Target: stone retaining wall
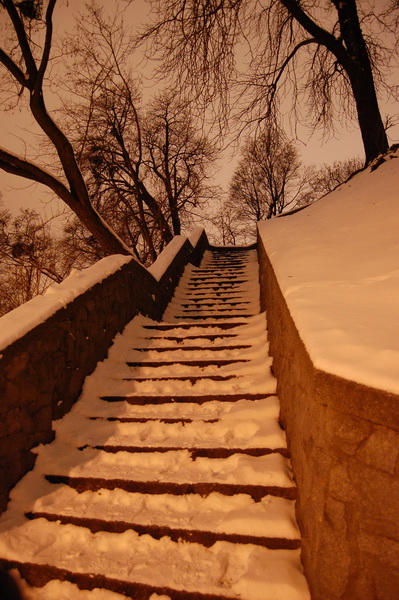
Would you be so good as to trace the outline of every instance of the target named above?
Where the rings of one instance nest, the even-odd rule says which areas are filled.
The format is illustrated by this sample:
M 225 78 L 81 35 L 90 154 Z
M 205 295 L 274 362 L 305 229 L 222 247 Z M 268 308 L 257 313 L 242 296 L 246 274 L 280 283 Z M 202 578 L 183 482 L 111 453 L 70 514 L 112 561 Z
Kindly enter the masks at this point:
M 314 367 L 290 314 L 264 247 L 259 239 L 260 278 L 263 309 L 267 308 L 270 350 L 274 360 L 273 365 L 278 381 L 278 392 L 281 403 L 281 420 L 286 432 L 298 489 L 297 516 L 302 533 L 302 557 L 313 600 L 394 600 L 399 594 L 399 397 L 346 380 L 318 370 Z
M 136 314 L 140 313 L 155 319 L 160 319 L 186 264 L 190 262 L 199 264 L 202 254 L 208 243 L 205 231 L 196 241 L 195 248 L 186 240 L 158 281 L 135 260 L 126 263 L 117 271 L 92 287 L 43 322 L 1 351 L 0 356 L 0 512 L 6 508 L 9 489 L 33 466 L 35 457 L 29 450 L 37 444 L 51 441 L 53 437 L 51 421 L 61 417 L 68 411 L 79 396 L 84 379 L 106 355 L 112 340 Z

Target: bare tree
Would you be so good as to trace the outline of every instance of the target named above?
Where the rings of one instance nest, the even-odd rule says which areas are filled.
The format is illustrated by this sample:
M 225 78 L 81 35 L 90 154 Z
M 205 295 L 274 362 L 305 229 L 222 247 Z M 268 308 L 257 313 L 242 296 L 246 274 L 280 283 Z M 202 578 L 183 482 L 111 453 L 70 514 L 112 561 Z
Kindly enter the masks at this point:
M 198 133 L 194 126 L 194 120 L 189 110 L 187 102 L 179 101 L 172 97 L 170 93 L 161 93 L 152 103 L 147 113 L 145 121 L 144 143 L 145 161 L 148 168 L 148 173 L 155 184 L 155 188 L 163 198 L 172 224 L 173 232 L 176 236 L 181 233 L 182 221 L 189 216 L 190 208 L 196 208 L 210 198 L 214 190 L 208 183 L 208 171 L 216 157 L 216 151 L 205 136 Z
M 144 178 L 147 168 L 145 164 L 142 127 L 138 109 L 132 98 L 132 89 L 127 78 L 121 87 L 104 83 L 101 94 L 92 99 L 88 115 L 79 108 L 78 115 L 81 130 L 85 134 L 83 139 L 76 136 L 80 128 L 72 126 L 75 132 L 75 143 L 79 151 L 79 160 L 82 170 L 86 175 L 89 188 L 100 212 L 108 217 L 113 226 L 134 250 L 137 245 L 136 232 L 139 231 L 144 247 L 148 250 L 153 261 L 162 245 L 169 242 L 173 235 L 161 203 L 150 190 Z
M 288 210 L 307 205 L 333 190 L 341 184 L 346 182 L 350 176 L 362 169 L 363 163 L 359 157 L 336 162 L 331 165 L 325 164 L 318 168 L 314 166 L 305 167 L 299 158 L 298 152 L 292 141 L 287 140 L 282 132 L 272 128 L 264 131 L 257 137 L 248 139 L 243 149 L 241 158 L 231 180 L 229 194 L 212 220 L 212 224 L 218 228 L 217 241 L 221 243 L 234 244 L 238 243 L 245 244 L 255 240 L 257 222 L 275 217 Z
M 17 217 L 12 217 L 10 211 L 0 206 L 0 314 L 4 314 L 37 295 L 43 293 L 53 282 L 60 283 L 69 272 L 72 265 L 71 255 L 63 251 L 62 245 L 51 232 L 50 221 L 42 218 L 36 211 L 28 209 L 21 210 Z
M 182 226 L 190 216 L 190 209 L 204 202 L 210 195 L 207 172 L 215 157 L 215 150 L 203 135 L 196 130 L 194 118 L 184 101 L 178 101 L 169 94 L 161 93 L 144 108 L 141 101 L 140 86 L 131 70 L 131 33 L 120 17 L 108 18 L 103 10 L 94 4 L 89 4 L 82 15 L 75 34 L 68 42 L 71 64 L 68 76 L 74 101 L 66 103 L 63 113 L 67 130 L 74 144 L 80 165 L 97 209 L 112 225 L 114 229 L 144 263 L 154 260 L 161 249 L 176 234 L 181 233 Z M 84 244 L 85 250 L 90 250 L 90 245 Z
M 106 253 L 130 253 L 127 247 L 110 228 L 94 208 L 81 171 L 78 165 L 72 144 L 60 127 L 53 119 L 47 109 L 45 99 L 45 77 L 49 64 L 53 38 L 53 15 L 57 0 L 26 0 L 18 2 L 11 0 L 0 0 L 0 9 L 7 20 L 7 34 L 3 38 L 4 45 L 0 50 L 0 64 L 7 79 L 6 91 L 10 96 L 14 90 L 17 95 L 27 94 L 31 114 L 56 151 L 63 172 L 63 181 L 55 174 L 27 159 L 0 147 L 0 168 L 10 173 L 41 183 L 49 188 L 66 203 L 97 239 Z
M 335 161 L 332 165 L 324 164 L 317 170 L 311 180 L 311 184 L 317 196 L 320 196 L 328 193 L 334 190 L 338 186 L 345 182 L 355 173 L 363 168 L 363 161 L 359 158 L 351 158 L 343 161 Z
M 230 185 L 230 194 L 225 208 L 234 209 L 237 219 L 246 222 L 254 222 L 269 219 L 290 208 L 294 208 L 300 204 L 307 203 L 312 196 L 312 191 L 309 185 L 309 177 L 300 160 L 298 151 L 293 142 L 288 141 L 282 131 L 272 125 L 262 130 L 256 137 L 248 139 L 242 151 L 242 157 L 233 175 Z
M 140 39 L 149 41 L 149 51 L 162 60 L 161 72 L 174 76 L 174 85 L 193 92 L 207 104 L 217 97 L 223 105 L 243 99 L 244 103 L 240 116 L 248 122 L 261 120 L 277 113 L 280 106 L 290 98 L 296 119 L 302 119 L 303 106 L 307 107 L 306 122 L 313 127 L 333 127 L 334 118 L 356 117 L 361 131 L 367 163 L 388 149 L 388 143 L 377 100 L 376 84 L 386 86 L 386 69 L 397 59 L 396 32 L 389 22 L 398 10 L 397 3 L 391 3 L 388 10 L 353 0 L 302 1 L 298 0 L 269 0 L 262 2 L 247 0 L 233 0 L 227 3 L 216 0 L 152 0 L 154 19 Z M 385 45 L 388 41 L 392 43 L 390 49 Z M 245 51 L 250 60 L 245 62 Z

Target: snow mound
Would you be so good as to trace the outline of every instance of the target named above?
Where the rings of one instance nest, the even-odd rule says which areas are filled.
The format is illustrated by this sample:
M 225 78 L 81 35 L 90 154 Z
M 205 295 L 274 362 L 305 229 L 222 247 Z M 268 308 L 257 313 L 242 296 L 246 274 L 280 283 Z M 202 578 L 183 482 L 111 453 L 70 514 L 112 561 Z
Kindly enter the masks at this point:
M 259 223 L 259 233 L 274 269 L 281 289 L 301 337 L 316 368 L 368 386 L 399 394 L 399 259 L 399 155 L 392 151 L 376 169 L 370 167 L 318 201 L 301 211 L 265 222 Z

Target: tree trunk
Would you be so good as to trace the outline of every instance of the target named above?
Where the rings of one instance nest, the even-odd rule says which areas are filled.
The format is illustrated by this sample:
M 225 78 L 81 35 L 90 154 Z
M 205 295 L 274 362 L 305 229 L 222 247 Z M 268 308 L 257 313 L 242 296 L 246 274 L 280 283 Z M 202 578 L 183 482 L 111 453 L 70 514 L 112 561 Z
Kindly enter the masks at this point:
M 152 263 L 156 260 L 157 256 L 152 238 L 148 228 L 143 207 L 143 203 L 139 195 L 136 196 L 137 206 L 138 206 L 140 219 L 137 220 L 142 233 L 143 238 L 148 248 Z
M 389 145 L 379 108 L 368 49 L 362 32 L 357 11 L 356 0 L 332 0 L 338 13 L 341 33 L 349 60 L 341 63 L 349 77 L 356 105 L 359 123 L 365 151 L 367 164 L 380 154 L 387 152 Z
M 375 91 L 373 80 L 364 76 L 364 74 L 359 72 L 349 75 L 353 93 L 355 99 L 359 124 L 366 156 L 366 165 L 379 155 L 387 152 L 389 147 L 388 141 L 381 116 Z
M 362 32 L 357 11 L 356 0 L 331 0 L 338 14 L 340 34 L 338 38 L 316 23 L 305 11 L 298 0 L 280 0 L 292 17 L 321 45 L 326 47 L 336 58 L 338 63 L 342 66 L 349 78 L 357 109 L 358 119 L 364 146 L 367 164 L 380 154 L 386 152 L 389 146 L 378 104 L 368 49 Z
M 168 192 L 168 199 L 170 212 L 171 216 L 173 231 L 174 235 L 181 235 L 181 224 L 180 219 L 179 212 L 176 200 L 172 191 Z
M 106 223 L 92 205 L 86 205 L 76 204 L 74 211 L 78 217 L 96 239 L 106 254 L 120 254 L 131 255 L 131 251 L 110 227 Z
M 150 211 L 158 227 L 161 234 L 162 239 L 166 245 L 173 239 L 173 235 L 162 211 L 160 206 L 149 192 L 145 186 L 142 181 L 137 178 L 137 191 L 145 205 L 146 204 Z

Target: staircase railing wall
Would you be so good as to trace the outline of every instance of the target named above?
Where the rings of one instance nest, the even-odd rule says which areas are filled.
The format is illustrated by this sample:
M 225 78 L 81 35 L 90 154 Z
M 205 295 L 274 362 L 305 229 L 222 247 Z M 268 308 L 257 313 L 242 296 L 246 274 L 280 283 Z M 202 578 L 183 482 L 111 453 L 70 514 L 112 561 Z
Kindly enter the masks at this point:
M 4 347 L 0 342 L 0 421 L 0 512 L 5 509 L 10 488 L 34 465 L 35 456 L 30 450 L 38 444 L 53 440 L 52 420 L 61 418 L 71 407 L 79 396 L 85 378 L 106 355 L 113 338 L 138 313 L 159 320 L 187 263 L 199 264 L 202 255 L 209 243 L 204 230 L 196 230 L 190 238 L 176 236 L 154 264 L 148 270 L 132 259 L 60 308 L 55 310 L 51 316 Z M 18 329 L 19 308 L 0 319 L 0 335 L 14 321 Z M 23 307 L 24 314 L 31 309 L 33 314 L 49 298 L 45 296 L 35 298 Z M 101 271 L 97 264 L 93 268 Z
M 399 396 L 370 388 L 316 369 L 311 360 L 289 311 L 261 238 L 258 239 L 261 290 L 263 309 L 267 308 L 268 332 L 273 365 L 278 381 L 278 393 L 281 403 L 281 420 L 286 431 L 294 471 L 298 487 L 297 516 L 302 534 L 302 557 L 313 600 L 374 600 L 393 600 L 399 593 Z

